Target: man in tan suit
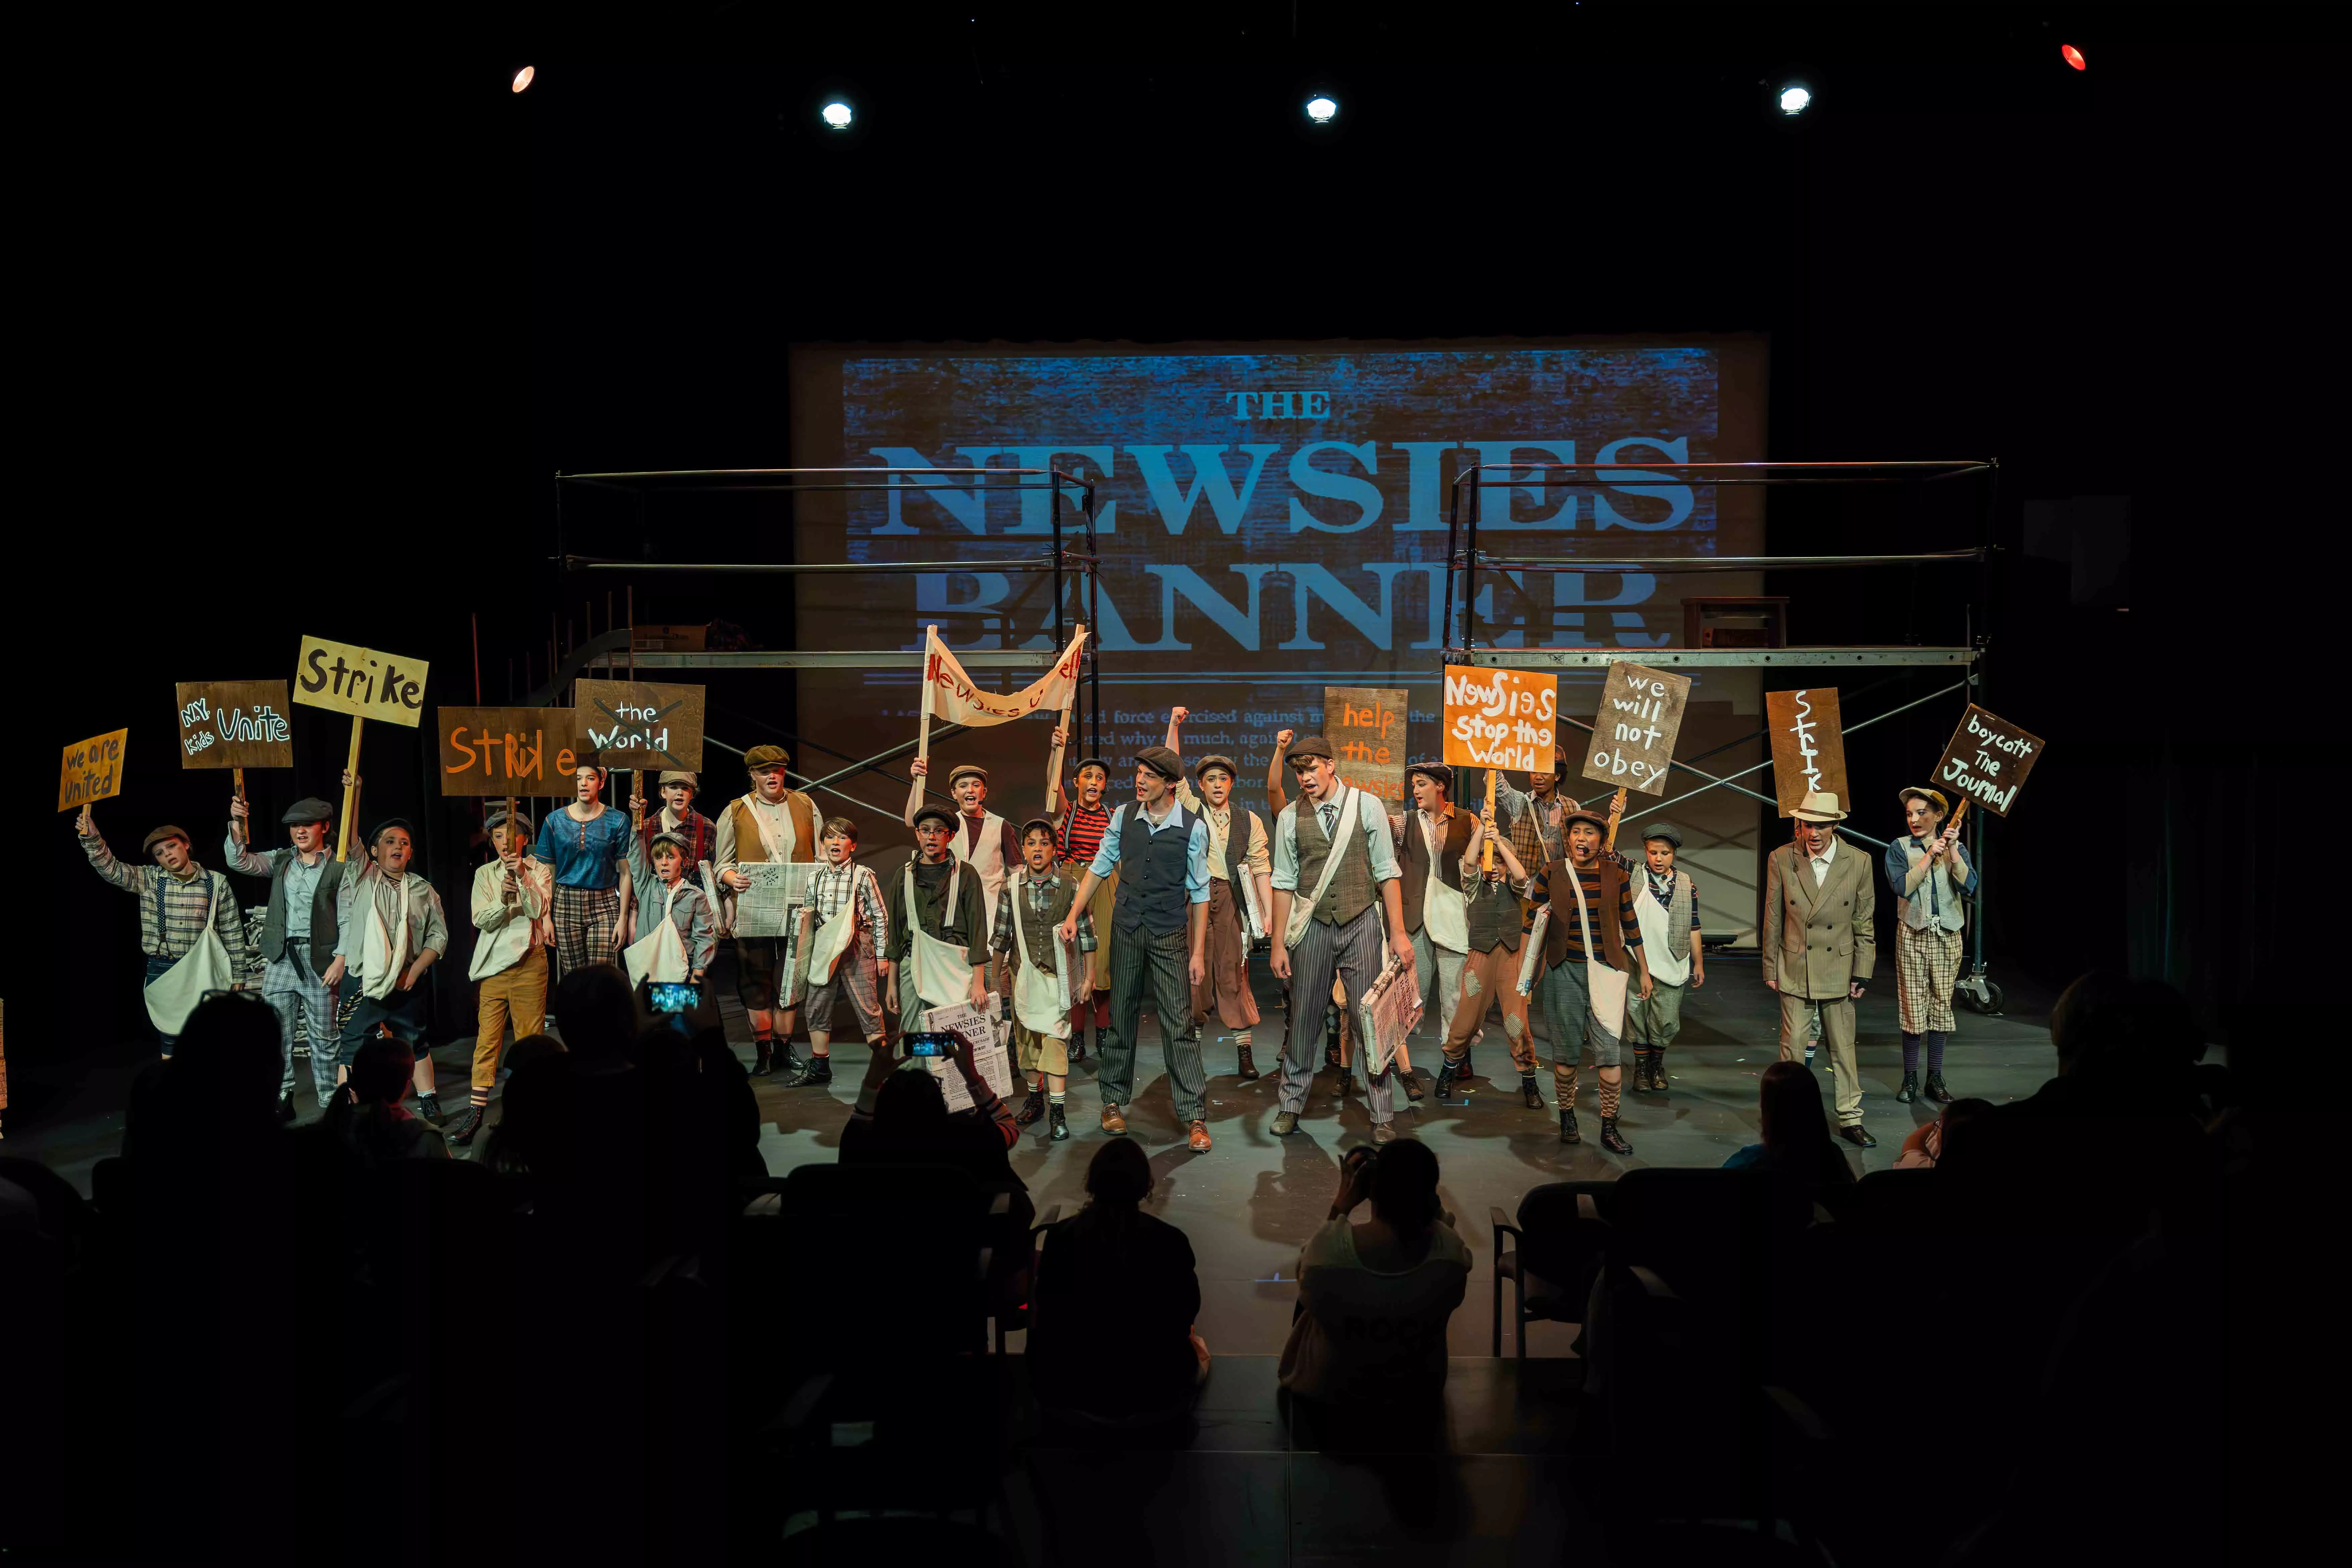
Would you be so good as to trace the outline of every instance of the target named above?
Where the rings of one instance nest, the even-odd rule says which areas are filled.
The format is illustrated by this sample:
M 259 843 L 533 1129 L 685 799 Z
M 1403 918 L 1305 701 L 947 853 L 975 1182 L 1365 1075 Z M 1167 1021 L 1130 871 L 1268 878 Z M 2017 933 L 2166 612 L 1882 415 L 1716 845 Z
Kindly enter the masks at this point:
M 1875 1147 L 1876 1140 L 1862 1126 L 1863 1111 L 1855 1050 L 1854 1001 L 1862 996 L 1874 966 L 1874 877 L 1867 856 L 1843 846 L 1832 825 L 1845 818 L 1835 793 L 1809 793 L 1794 813 L 1794 841 L 1774 850 L 1769 858 L 1764 912 L 1767 937 L 1762 956 L 1765 984 L 1780 996 L 1780 1058 L 1800 1060 L 1810 1016 L 1817 1007 L 1832 1065 L 1839 1137 L 1863 1149 Z

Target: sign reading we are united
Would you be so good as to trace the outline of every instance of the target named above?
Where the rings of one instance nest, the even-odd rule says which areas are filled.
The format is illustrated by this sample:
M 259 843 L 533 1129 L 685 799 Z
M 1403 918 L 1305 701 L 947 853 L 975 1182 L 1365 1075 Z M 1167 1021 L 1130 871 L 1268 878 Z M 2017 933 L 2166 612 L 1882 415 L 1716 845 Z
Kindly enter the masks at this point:
M 429 666 L 424 661 L 306 636 L 302 640 L 294 683 L 293 701 L 348 713 L 358 718 L 384 720 L 414 728 L 419 726 Z

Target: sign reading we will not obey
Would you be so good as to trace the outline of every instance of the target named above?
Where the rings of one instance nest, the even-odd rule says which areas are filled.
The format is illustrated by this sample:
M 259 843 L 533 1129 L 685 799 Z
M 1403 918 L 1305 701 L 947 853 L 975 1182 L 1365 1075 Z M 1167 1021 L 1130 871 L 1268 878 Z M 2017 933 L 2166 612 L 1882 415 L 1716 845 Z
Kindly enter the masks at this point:
M 1651 668 L 1631 661 L 1618 661 L 1608 666 L 1581 777 L 1653 794 L 1663 794 L 1691 684 L 1690 677 Z
M 1789 818 L 1809 793 L 1826 792 L 1837 795 L 1842 809 L 1850 810 L 1853 804 L 1847 783 L 1838 693 L 1834 689 L 1808 689 L 1766 693 L 1766 702 L 1778 816 Z

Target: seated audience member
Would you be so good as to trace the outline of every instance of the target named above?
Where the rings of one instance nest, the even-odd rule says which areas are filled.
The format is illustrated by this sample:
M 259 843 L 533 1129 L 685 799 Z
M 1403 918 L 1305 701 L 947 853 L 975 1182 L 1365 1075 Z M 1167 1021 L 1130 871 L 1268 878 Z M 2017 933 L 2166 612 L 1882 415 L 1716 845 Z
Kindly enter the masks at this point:
M 1295 1394 L 1336 1405 L 1386 1411 L 1436 1404 L 1448 1370 L 1446 1323 L 1465 1295 L 1472 1254 L 1439 1210 L 1439 1162 L 1424 1144 L 1407 1137 L 1380 1148 L 1360 1147 L 1342 1164 L 1339 1186 L 1326 1224 L 1304 1245 L 1298 1265 L 1299 1311 L 1279 1364 L 1279 1382 Z M 1349 1215 L 1369 1198 L 1372 1214 L 1365 1222 L 1350 1223 Z
M 519 1038 L 508 1050 L 505 1061 L 506 1069 L 510 1076 L 530 1062 L 565 1054 L 565 1047 L 562 1040 L 551 1035 L 538 1034 Z
M 410 1089 L 415 1059 L 411 1047 L 399 1038 L 381 1036 L 362 1042 L 353 1058 L 347 1085 L 327 1113 L 326 1124 L 343 1147 L 368 1165 L 398 1159 L 448 1158 L 443 1132 L 411 1112 L 404 1102 Z
M 1135 1427 L 1173 1418 L 1188 1410 L 1210 1366 L 1206 1344 L 1192 1331 L 1201 1300 L 1192 1251 L 1183 1232 L 1139 1208 L 1154 1184 L 1148 1155 L 1133 1139 L 1113 1138 L 1099 1148 L 1087 1173 L 1087 1205 L 1052 1229 L 1040 1256 L 1026 1353 L 1033 1388 L 1042 1406 L 1058 1417 L 1076 1422 Z
M 636 1036 L 635 1004 L 627 979 L 616 967 L 600 964 L 579 969 L 565 976 L 555 991 L 555 1002 L 564 1049 L 584 1065 L 608 1068 L 626 1068 Z
M 939 1080 L 929 1071 L 899 1071 L 900 1067 L 917 1058 L 894 1052 L 889 1043 L 876 1045 L 849 1122 L 842 1131 L 841 1163 L 940 1163 L 966 1166 L 983 1185 L 1020 1184 L 1005 1155 L 1019 1135 L 1014 1117 L 977 1068 L 969 1043 L 957 1037 L 954 1067 L 974 1102 L 971 1110 L 950 1113 Z
M 1831 1136 L 1817 1077 L 1800 1061 L 1776 1061 L 1765 1068 L 1759 1086 L 1759 1142 L 1741 1148 L 1723 1162 L 1725 1169 L 1762 1169 L 1779 1172 L 1811 1187 L 1850 1185 L 1855 1180 L 1843 1154 Z
M 510 1067 L 509 1079 L 502 1092 L 500 1119 L 491 1125 L 478 1158 L 484 1165 L 499 1175 L 557 1183 L 570 1177 L 576 1152 L 577 1095 L 571 1056 L 558 1046 L 553 1051 L 528 1054 L 524 1060 Z M 509 1059 L 524 1053 L 525 1040 L 510 1049 Z
M 1964 1099 L 1947 1104 L 1937 1120 L 1921 1125 L 1906 1137 L 1894 1168 L 1900 1170 L 1934 1168 L 1943 1156 L 1946 1141 L 1952 1129 L 1992 1110 L 1990 1102 L 1979 1099 Z

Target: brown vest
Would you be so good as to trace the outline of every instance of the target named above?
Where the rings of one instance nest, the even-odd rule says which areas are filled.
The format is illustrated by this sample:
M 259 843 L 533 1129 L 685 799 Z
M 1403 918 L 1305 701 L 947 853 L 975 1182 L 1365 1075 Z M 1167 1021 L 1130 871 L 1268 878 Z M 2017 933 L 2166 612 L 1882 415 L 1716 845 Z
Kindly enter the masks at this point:
M 815 816 L 808 796 L 802 792 L 788 790 L 784 800 L 796 837 L 792 858 L 795 863 L 814 862 L 819 844 Z M 726 811 L 734 818 L 735 851 L 739 862 L 765 862 L 766 846 L 756 821 L 740 797 L 730 800 Z
M 1327 891 L 1314 908 L 1314 919 L 1345 926 L 1370 907 L 1377 897 L 1371 875 L 1370 856 L 1360 819 L 1347 855 L 1334 873 Z M 1296 837 L 1297 851 L 1297 895 L 1310 894 L 1319 880 L 1333 840 L 1323 832 L 1319 806 L 1303 795 L 1296 803 Z M 1361 811 L 1357 791 L 1346 791 L 1346 810 Z
M 1029 888 L 1024 883 L 1030 874 L 1024 865 L 1009 872 L 1001 898 L 1013 900 L 1032 965 L 1050 976 L 1055 971 L 1053 956 L 1055 929 L 1068 917 L 1077 890 L 1073 878 L 1064 874 L 1049 902 L 1051 911 L 1042 918 L 1034 912 Z M 1017 962 L 1020 949 L 1016 946 L 1011 955 Z M 1025 880 L 1016 887 L 1015 875 Z
M 1409 808 L 1403 815 L 1402 897 L 1405 925 L 1409 935 L 1422 931 L 1426 882 L 1430 868 L 1429 856 L 1417 809 Z M 1473 831 L 1473 818 L 1467 811 L 1456 807 L 1448 818 L 1441 838 L 1439 874 L 1443 885 L 1461 891 L 1460 862 Z
M 1618 901 L 1627 886 L 1626 872 L 1605 858 L 1599 864 L 1601 889 L 1598 900 L 1588 898 L 1588 918 L 1603 949 L 1601 956 L 1609 967 L 1630 973 L 1633 966 L 1624 944 Z M 1576 892 L 1570 880 L 1576 874 L 1570 861 L 1563 859 L 1549 863 L 1544 874 L 1550 899 L 1550 916 L 1545 931 L 1545 963 L 1548 969 L 1568 961 L 1570 932 L 1580 932 Z

